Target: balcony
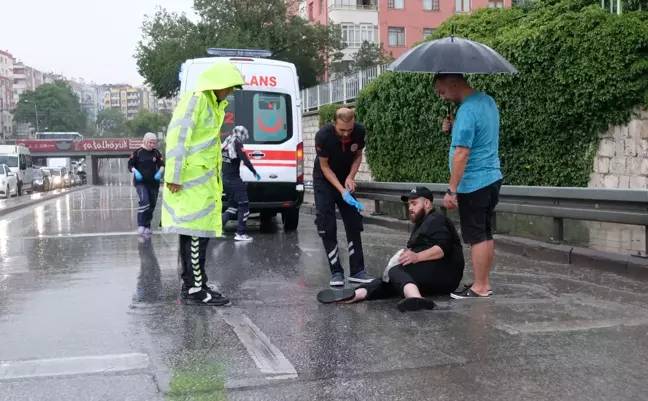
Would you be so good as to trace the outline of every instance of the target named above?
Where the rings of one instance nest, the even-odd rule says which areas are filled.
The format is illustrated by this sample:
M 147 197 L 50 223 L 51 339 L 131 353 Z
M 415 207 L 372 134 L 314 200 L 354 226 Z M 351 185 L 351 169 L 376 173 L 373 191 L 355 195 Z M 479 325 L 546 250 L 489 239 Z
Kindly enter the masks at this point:
M 377 0 L 330 0 L 328 7 L 329 11 L 334 10 L 348 10 L 371 11 L 377 11 L 378 9 Z

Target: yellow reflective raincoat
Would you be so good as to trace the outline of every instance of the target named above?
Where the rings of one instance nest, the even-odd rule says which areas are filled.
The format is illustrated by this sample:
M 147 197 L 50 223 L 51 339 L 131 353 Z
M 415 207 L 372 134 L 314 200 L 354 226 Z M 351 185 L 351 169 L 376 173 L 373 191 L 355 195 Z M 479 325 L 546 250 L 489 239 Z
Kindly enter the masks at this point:
M 195 89 L 183 95 L 177 106 L 167 131 L 166 142 L 166 161 L 161 216 L 163 231 L 197 237 L 217 237 L 221 235 L 222 229 L 221 212 L 222 208 L 221 151 L 220 130 L 225 116 L 226 100 L 218 101 L 213 91 L 232 87 L 240 89 L 244 84 L 244 80 L 239 70 L 230 62 L 219 62 L 209 68 L 198 77 Z M 182 189 L 173 194 L 167 187 L 168 183 L 181 185 Z

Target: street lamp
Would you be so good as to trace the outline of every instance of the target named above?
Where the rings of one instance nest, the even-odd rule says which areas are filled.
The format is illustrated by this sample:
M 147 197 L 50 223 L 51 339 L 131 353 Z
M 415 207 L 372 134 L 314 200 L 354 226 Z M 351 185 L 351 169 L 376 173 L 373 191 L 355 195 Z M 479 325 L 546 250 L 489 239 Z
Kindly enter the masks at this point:
M 39 121 L 37 105 L 38 104 L 34 103 L 35 114 L 36 120 L 36 131 L 38 134 L 39 130 Z M 24 102 L 30 104 L 28 103 L 32 103 L 30 101 L 26 99 Z

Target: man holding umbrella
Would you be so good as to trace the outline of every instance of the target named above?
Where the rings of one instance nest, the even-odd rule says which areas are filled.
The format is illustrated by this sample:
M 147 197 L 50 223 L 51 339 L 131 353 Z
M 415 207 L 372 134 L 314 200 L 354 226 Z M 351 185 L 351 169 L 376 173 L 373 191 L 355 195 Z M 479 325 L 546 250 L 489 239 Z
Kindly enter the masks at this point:
M 435 76 L 435 88 L 443 100 L 461 103 L 455 119 L 451 117 L 444 120 L 443 131 L 452 132 L 452 137 L 449 158 L 451 175 L 447 192 L 444 198 L 444 206 L 449 209 L 459 208 L 461 231 L 464 242 L 470 244 L 475 278 L 475 282 L 460 291 L 450 294 L 454 299 L 489 297 L 492 293 L 489 280 L 489 274 L 494 260 L 494 246 L 491 223 L 494 209 L 497 204 L 503 177 L 501 171 L 498 153 L 499 139 L 499 111 L 492 97 L 472 88 L 461 75 L 450 74 Z
M 499 112 L 493 98 L 472 88 L 465 79 L 464 74 L 484 74 L 517 73 L 516 69 L 496 51 L 480 43 L 453 36 L 430 41 L 417 45 L 394 62 L 388 69 L 397 72 L 435 73 L 435 89 L 442 99 L 460 105 L 455 119 L 451 114 L 442 122 L 444 131 L 452 133 L 449 161 L 451 175 L 447 193 L 444 198 L 444 206 L 448 209 L 459 208 L 461 231 L 464 242 L 470 243 L 475 279 L 474 283 L 450 295 L 456 299 L 488 297 L 493 294 L 488 277 L 495 257 L 491 222 L 498 199 L 503 177 L 501 172 L 498 152 L 499 142 Z

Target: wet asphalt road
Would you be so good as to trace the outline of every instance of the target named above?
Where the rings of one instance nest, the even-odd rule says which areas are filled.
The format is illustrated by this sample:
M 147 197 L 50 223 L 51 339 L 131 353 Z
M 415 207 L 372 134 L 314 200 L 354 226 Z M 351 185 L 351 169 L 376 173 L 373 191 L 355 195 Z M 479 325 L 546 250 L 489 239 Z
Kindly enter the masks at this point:
M 498 253 L 493 280 L 494 297 L 488 300 L 458 301 L 438 299 L 438 310 L 405 314 L 396 311 L 396 301 L 378 301 L 346 306 L 323 306 L 314 299 L 318 290 L 327 286 L 329 277 L 325 257 L 311 217 L 303 214 L 300 229 L 294 233 L 261 233 L 253 226 L 254 243 L 234 243 L 231 231 L 226 240 L 213 240 L 208 255 L 208 277 L 234 302 L 231 308 L 190 307 L 178 304 L 177 237 L 157 234 L 147 241 L 135 235 L 136 194 L 130 186 L 92 187 L 4 217 L 0 227 L 0 400 L 418 400 L 488 399 L 493 400 L 648 400 L 648 299 L 645 280 L 595 270 L 570 268 Z M 390 256 L 406 242 L 406 234 L 368 225 L 363 239 L 371 274 L 378 275 Z M 470 269 L 463 281 L 470 281 Z

